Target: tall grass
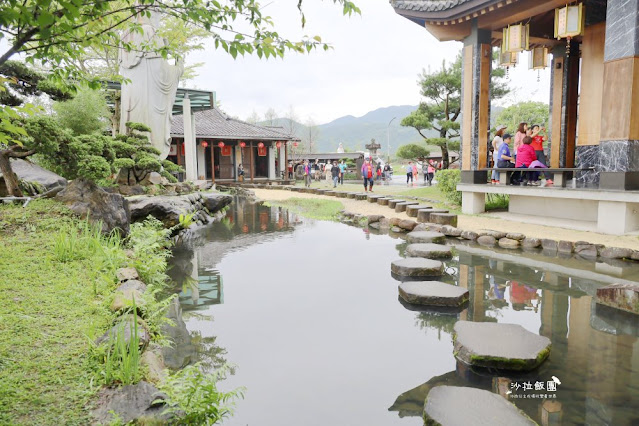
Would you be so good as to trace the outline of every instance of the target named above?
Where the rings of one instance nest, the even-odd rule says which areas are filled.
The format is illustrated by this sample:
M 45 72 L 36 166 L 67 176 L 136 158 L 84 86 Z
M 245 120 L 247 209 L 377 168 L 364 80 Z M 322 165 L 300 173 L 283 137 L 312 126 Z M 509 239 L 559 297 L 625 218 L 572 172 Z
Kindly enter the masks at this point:
M 134 315 L 127 315 L 115 328 L 115 332 L 110 334 L 106 345 L 98 348 L 97 356 L 103 360 L 103 368 L 101 372 L 102 378 L 102 383 L 107 386 L 111 386 L 117 384 L 125 385 L 134 384 L 141 380 L 142 376 L 142 371 L 140 365 L 139 334 L 137 317 Z M 126 328 L 131 326 L 131 322 L 133 330 L 128 342 L 126 340 Z

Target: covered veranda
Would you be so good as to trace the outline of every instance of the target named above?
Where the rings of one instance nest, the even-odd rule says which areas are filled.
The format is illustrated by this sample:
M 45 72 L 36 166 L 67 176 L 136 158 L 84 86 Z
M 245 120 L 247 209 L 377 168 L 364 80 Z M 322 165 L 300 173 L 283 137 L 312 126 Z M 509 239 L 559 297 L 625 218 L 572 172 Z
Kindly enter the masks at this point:
M 462 211 L 470 215 L 485 211 L 485 193 L 506 193 L 510 195 L 510 213 L 533 214 L 592 223 L 600 233 L 622 234 L 639 230 L 639 121 L 632 119 L 639 109 L 639 27 L 636 18 L 639 12 L 639 2 L 618 0 L 587 0 L 571 3 L 566 24 L 573 33 L 568 37 L 563 33 L 555 34 L 556 13 L 567 6 L 565 1 L 551 0 L 462 0 L 447 2 L 431 0 L 393 0 L 391 4 L 397 13 L 424 27 L 440 41 L 456 40 L 462 42 L 462 118 L 460 160 L 461 182 L 458 187 L 463 196 Z M 545 49 L 553 56 L 544 72 L 550 72 L 551 87 L 548 100 L 550 107 L 547 148 L 550 168 L 574 170 L 574 180 L 568 188 L 495 186 L 488 184 L 487 170 L 490 166 L 490 86 L 493 52 L 502 46 L 504 29 L 519 24 L 529 31 L 528 45 L 520 49 L 525 54 L 534 47 Z M 558 14 L 559 30 L 563 28 L 562 14 Z M 531 71 L 531 80 L 537 76 Z

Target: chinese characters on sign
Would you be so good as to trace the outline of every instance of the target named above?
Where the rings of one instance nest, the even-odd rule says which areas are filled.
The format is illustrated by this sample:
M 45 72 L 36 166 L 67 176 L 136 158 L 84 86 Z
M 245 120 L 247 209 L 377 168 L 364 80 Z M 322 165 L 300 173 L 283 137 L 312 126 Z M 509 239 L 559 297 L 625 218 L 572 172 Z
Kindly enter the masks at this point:
M 538 398 L 542 399 L 557 398 L 558 385 L 562 383 L 553 375 L 552 380 L 546 381 L 540 381 L 512 382 L 510 384 L 510 390 L 508 394 L 510 398 Z M 516 392 L 521 391 L 520 394 Z

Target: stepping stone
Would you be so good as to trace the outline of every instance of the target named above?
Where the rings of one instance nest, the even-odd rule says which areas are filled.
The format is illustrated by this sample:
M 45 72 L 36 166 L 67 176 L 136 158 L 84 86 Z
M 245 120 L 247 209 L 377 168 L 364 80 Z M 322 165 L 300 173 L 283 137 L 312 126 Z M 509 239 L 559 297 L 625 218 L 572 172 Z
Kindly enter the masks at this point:
M 336 196 L 339 198 L 345 198 L 347 197 L 347 193 L 345 192 L 340 191 L 336 191 Z
M 407 201 L 403 199 L 390 199 L 388 204 L 389 208 L 394 209 L 396 206 L 396 204 L 401 203 Z
M 596 295 L 596 303 L 608 306 L 617 309 L 636 314 L 639 314 L 639 284 L 613 284 L 597 289 Z
M 351 199 L 355 199 L 357 194 L 358 193 L 356 193 L 350 192 L 352 193 L 347 193 L 347 198 Z
M 334 191 L 328 190 L 326 191 L 325 191 L 323 195 L 328 196 L 336 196 L 336 192 Z
M 415 205 L 411 205 L 407 206 L 406 210 L 406 214 L 410 217 L 417 217 L 418 211 L 422 209 L 432 209 L 432 206 L 428 205 L 419 204 Z
M 458 218 L 456 214 L 446 213 L 441 213 L 437 212 L 430 214 L 430 222 L 432 223 L 444 225 L 449 225 L 455 227 L 457 227 Z
M 438 232 L 426 231 L 415 231 L 411 232 L 407 235 L 409 243 L 442 243 L 446 241 L 446 236 Z
M 395 211 L 398 212 L 402 212 L 406 211 L 407 207 L 410 205 L 416 205 L 420 203 L 416 202 L 404 201 L 406 202 L 398 203 L 395 206 Z
M 409 303 L 422 305 L 445 306 L 451 306 L 456 307 L 461 305 L 469 300 L 469 293 L 467 289 L 438 281 L 415 281 L 400 284 L 398 288 L 400 297 Z
M 316 188 L 315 193 L 321 195 L 325 194 L 328 190 L 324 189 L 317 189 Z
M 377 199 L 377 203 L 380 205 L 388 205 L 390 198 L 384 197 Z
M 367 194 L 365 193 L 360 193 L 356 194 L 356 199 L 359 200 L 366 200 L 367 198 Z
M 408 245 L 406 249 L 406 255 L 410 257 L 420 257 L 432 259 L 448 259 L 452 258 L 452 251 L 450 247 L 444 245 L 429 243 L 419 243 Z
M 376 203 L 378 199 L 384 197 L 383 195 L 376 195 L 370 194 L 372 195 L 368 195 L 367 200 L 371 203 Z
M 516 406 L 500 395 L 486 390 L 467 387 L 445 386 L 436 386 L 431 389 L 427 395 L 424 407 L 424 424 L 434 424 L 443 426 L 472 425 L 485 426 L 497 424 L 513 426 L 530 426 L 538 425 Z
M 400 277 L 425 277 L 423 278 L 432 277 L 439 277 L 443 275 L 444 269 L 443 263 L 439 261 L 421 258 L 407 258 L 393 261 L 391 264 L 391 272 Z
M 430 208 L 432 209 L 422 209 L 418 210 L 417 219 L 418 222 L 423 223 L 427 223 L 431 222 L 431 220 L 430 215 L 434 213 L 448 213 L 448 210 L 440 209 L 434 209 Z
M 523 371 L 529 371 L 534 369 L 544 362 L 550 354 L 551 342 L 548 338 L 528 331 L 518 324 L 491 323 L 460 321 L 455 324 L 454 351 L 455 357 L 466 364 L 479 367 Z

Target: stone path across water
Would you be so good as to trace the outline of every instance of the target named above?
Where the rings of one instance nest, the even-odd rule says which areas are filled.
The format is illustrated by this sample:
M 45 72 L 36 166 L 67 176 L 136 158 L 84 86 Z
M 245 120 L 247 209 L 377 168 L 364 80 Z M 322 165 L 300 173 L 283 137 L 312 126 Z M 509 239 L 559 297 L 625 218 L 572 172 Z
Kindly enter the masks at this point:
M 465 303 L 469 298 L 469 293 L 467 289 L 438 281 L 417 281 L 413 282 L 406 282 L 399 285 L 399 296 L 408 303 L 431 306 L 449 306 L 456 307 Z

